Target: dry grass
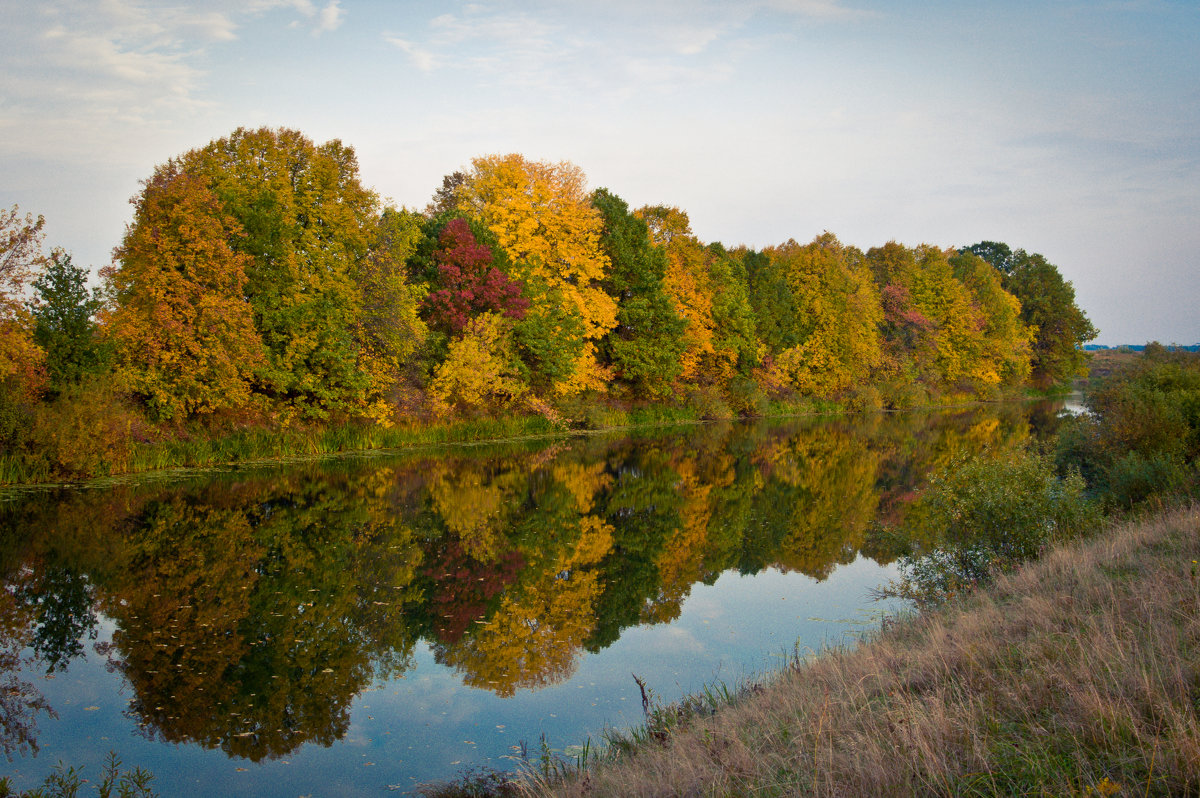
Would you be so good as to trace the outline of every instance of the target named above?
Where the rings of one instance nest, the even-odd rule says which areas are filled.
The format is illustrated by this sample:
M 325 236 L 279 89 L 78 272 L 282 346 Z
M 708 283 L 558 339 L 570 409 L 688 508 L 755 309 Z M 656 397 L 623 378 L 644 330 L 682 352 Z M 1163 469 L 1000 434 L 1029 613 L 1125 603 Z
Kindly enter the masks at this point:
M 1200 795 L 1200 565 L 1200 508 L 1192 507 L 1114 529 L 1092 540 L 1060 548 L 975 596 L 895 625 L 853 651 L 834 651 L 794 667 L 709 717 L 696 716 L 660 741 L 643 732 L 635 753 L 610 757 L 561 780 L 528 773 L 523 788 L 528 794 L 581 796 L 966 795 Z

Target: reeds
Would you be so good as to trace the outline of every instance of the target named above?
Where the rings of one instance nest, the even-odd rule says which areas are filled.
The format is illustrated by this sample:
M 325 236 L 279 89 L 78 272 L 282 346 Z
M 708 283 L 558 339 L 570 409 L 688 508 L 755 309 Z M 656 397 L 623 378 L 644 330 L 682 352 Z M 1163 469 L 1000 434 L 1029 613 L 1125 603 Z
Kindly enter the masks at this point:
M 725 796 L 730 795 L 1198 795 L 1200 784 L 1200 508 L 1194 506 L 1104 531 L 1092 540 L 1065 545 L 971 596 L 891 624 L 853 650 L 833 650 L 808 661 L 797 661 L 762 687 L 740 690 L 718 711 L 653 710 L 645 727 L 622 736 L 583 768 L 529 769 L 521 789 L 531 795 Z M 656 732 L 670 713 L 669 728 Z

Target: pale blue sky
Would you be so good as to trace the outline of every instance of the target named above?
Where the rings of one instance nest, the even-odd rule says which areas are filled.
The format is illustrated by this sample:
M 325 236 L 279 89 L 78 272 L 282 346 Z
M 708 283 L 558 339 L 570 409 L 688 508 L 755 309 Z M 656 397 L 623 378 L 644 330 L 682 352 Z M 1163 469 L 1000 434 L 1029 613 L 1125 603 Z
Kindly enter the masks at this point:
M 1063 271 L 1106 342 L 1200 342 L 1200 26 L 1198 0 L 1106 2 L 885 2 L 873 0 L 652 0 L 437 3 L 306 0 L 220 0 L 191 4 L 153 0 L 0 0 L 0 204 L 46 215 L 49 244 L 66 247 L 81 264 L 104 265 L 130 216 L 129 198 L 158 163 L 243 126 L 289 126 L 320 142 L 337 137 L 357 150 L 364 182 L 398 204 L 422 208 L 446 174 L 478 155 L 516 151 L 535 159 L 570 160 L 585 170 L 593 187 L 606 186 L 634 205 L 664 203 L 683 207 L 701 239 L 760 247 L 830 231 L 863 249 L 892 240 L 960 247 L 986 238 L 1043 253 Z

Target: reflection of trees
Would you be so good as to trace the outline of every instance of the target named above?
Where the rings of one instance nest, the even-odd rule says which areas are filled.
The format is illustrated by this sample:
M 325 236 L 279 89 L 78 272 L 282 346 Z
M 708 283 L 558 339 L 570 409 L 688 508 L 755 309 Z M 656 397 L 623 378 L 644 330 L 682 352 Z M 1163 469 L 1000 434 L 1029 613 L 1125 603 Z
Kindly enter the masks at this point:
M 148 733 L 173 742 L 192 741 L 254 760 L 286 753 L 307 740 L 329 745 L 346 732 L 350 702 L 374 675 L 373 660 L 393 669 L 403 668 L 413 643 L 404 626 L 404 606 L 417 598 L 408 591 L 420 560 L 410 532 L 393 518 L 366 487 L 298 477 L 277 485 L 222 486 L 220 492 L 173 496 L 149 505 L 131 541 L 130 566 L 112 586 L 106 609 L 118 622 L 113 653 L 135 693 L 129 710 Z
M 681 530 L 681 499 L 677 489 L 681 478 L 672 466 L 669 454 L 652 442 L 641 441 L 638 446 L 621 446 L 608 457 L 615 476 L 603 503 L 604 517 L 613 530 L 613 549 L 599 562 L 605 588 L 596 603 L 596 625 L 587 641 L 588 650 L 595 651 L 607 647 L 619 637 L 621 629 L 642 622 L 643 608 L 658 594 L 659 584 L 657 560 L 666 542 Z
M 596 495 L 609 481 L 601 462 L 587 468 L 568 460 L 528 473 L 528 494 L 522 497 L 514 513 L 509 541 L 526 565 L 509 585 L 493 611 L 457 640 L 441 639 L 435 649 L 438 660 L 459 670 L 468 684 L 487 688 L 507 697 L 518 689 L 539 686 L 563 679 L 572 671 L 582 645 L 594 626 L 594 603 L 602 588 L 594 567 L 612 547 L 612 527 L 590 513 Z
M 514 448 L 492 456 L 471 453 L 377 466 L 347 464 L 242 478 L 233 475 L 196 487 L 148 487 L 73 494 L 40 508 L 36 500 L 0 513 L 0 649 L 2 745 L 7 753 L 34 747 L 33 718 L 49 707 L 15 672 L 24 646 L 44 669 L 59 670 L 82 651 L 100 608 L 117 622 L 112 644 L 105 651 L 133 688 L 129 712 L 150 734 L 176 743 L 190 741 L 252 759 L 282 755 L 307 741 L 328 744 L 345 734 L 352 700 L 371 680 L 407 669 L 417 637 L 428 639 L 438 660 L 458 670 L 466 683 L 506 695 L 555 682 L 571 674 L 582 650 L 602 650 L 631 625 L 674 619 L 696 582 L 711 582 L 731 567 L 750 574 L 768 567 L 796 570 L 820 579 L 861 552 L 885 562 L 907 545 L 893 535 L 927 472 L 953 457 L 985 447 L 1012 447 L 1030 434 L 1021 405 L 947 414 L 909 414 L 740 426 L 704 425 L 686 435 L 653 431 L 625 441 L 596 438 L 530 452 Z
M 15 595 L 17 601 L 31 608 L 34 612 L 33 634 L 30 644 L 36 658 L 45 664 L 48 672 L 65 669 L 68 662 L 83 653 L 83 638 L 94 639 L 97 620 L 92 608 L 92 589 L 87 577 L 73 568 L 50 566 L 35 574 L 33 579 L 21 585 Z
M 35 685 L 19 676 L 19 671 L 23 662 L 22 650 L 30 641 L 31 612 L 19 604 L 7 590 L 0 589 L 0 750 L 10 762 L 15 754 L 36 753 L 38 749 L 36 734 L 38 713 L 44 713 L 53 718 L 55 714 Z
M 773 476 L 784 485 L 789 498 L 790 513 L 785 521 L 787 527 L 775 556 L 777 564 L 786 569 L 798 570 L 817 579 L 825 579 L 836 565 L 852 562 L 857 553 L 867 523 L 874 517 L 877 501 L 875 481 L 879 455 L 870 450 L 867 440 L 839 424 L 803 432 L 792 438 L 773 464 Z

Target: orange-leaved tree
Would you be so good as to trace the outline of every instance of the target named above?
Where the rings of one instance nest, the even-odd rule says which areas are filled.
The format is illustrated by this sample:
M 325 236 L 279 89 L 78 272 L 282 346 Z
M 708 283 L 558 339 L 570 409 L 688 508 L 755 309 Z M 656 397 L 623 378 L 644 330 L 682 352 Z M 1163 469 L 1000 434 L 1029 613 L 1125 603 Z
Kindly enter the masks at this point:
M 44 350 L 34 340 L 34 321 L 23 300 L 25 284 L 42 261 L 41 245 L 44 220 L 40 216 L 35 219 L 29 214 L 22 216 L 15 205 L 9 210 L 0 209 L 0 448 L 9 449 L 22 439 L 29 428 L 32 409 L 48 383 Z
M 113 301 L 105 317 L 105 327 L 117 346 L 119 370 L 159 417 L 169 419 L 243 407 L 249 403 L 257 372 L 266 364 L 261 340 L 254 326 L 252 307 L 245 296 L 250 256 L 234 251 L 230 240 L 242 235 L 242 227 L 224 211 L 219 200 L 203 179 L 185 172 L 181 164 L 173 160 L 158 168 L 133 201 L 135 214 L 121 245 L 114 251 L 114 265 L 103 270 Z

